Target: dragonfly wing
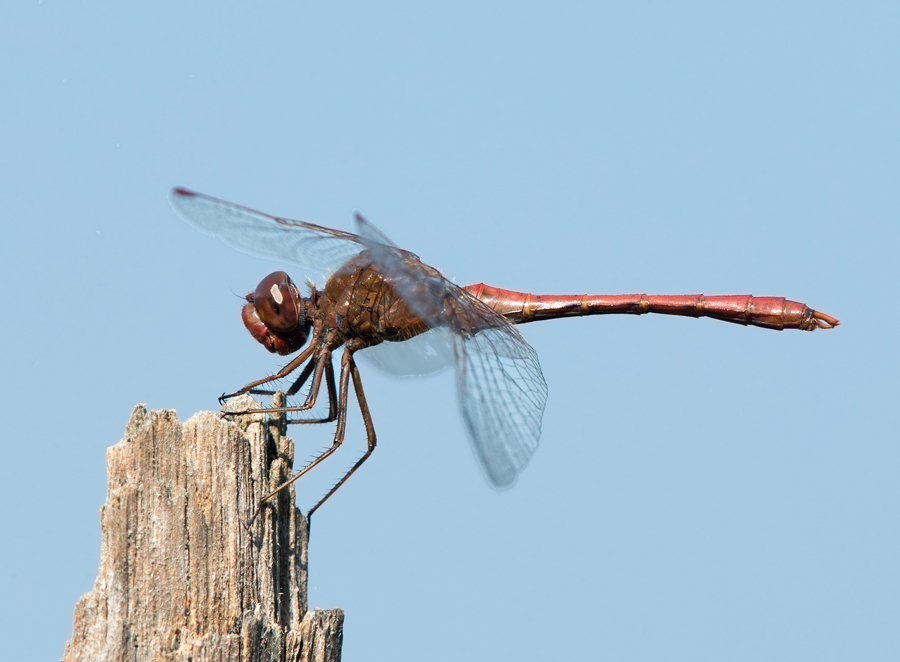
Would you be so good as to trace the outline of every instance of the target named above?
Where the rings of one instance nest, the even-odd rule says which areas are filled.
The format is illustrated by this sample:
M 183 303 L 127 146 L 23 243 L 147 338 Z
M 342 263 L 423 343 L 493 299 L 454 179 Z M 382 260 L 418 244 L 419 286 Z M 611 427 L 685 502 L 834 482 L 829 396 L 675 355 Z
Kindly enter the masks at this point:
M 327 275 L 334 271 L 365 248 L 363 241 L 356 235 L 303 222 L 273 216 L 182 188 L 176 188 L 171 191 L 170 202 L 180 217 L 200 232 L 217 237 L 230 246 L 249 254 L 266 258 L 289 261 L 300 265 L 309 271 Z
M 413 304 L 413 310 L 418 313 L 415 301 L 411 301 L 408 294 L 417 290 L 416 283 L 426 283 L 435 275 L 444 280 L 437 271 L 424 266 L 416 254 L 400 248 L 372 223 L 356 211 L 354 217 L 354 228 L 373 261 L 378 264 L 382 272 L 391 282 L 397 294 Z M 429 292 L 434 289 L 433 284 L 431 288 L 423 288 L 422 292 Z M 433 307 L 426 304 L 426 308 Z
M 454 357 L 452 338 L 449 332 L 443 328 L 436 328 L 402 342 L 384 342 L 361 351 L 358 355 L 387 373 L 399 376 L 426 375 L 434 373 L 452 364 Z
M 438 332 L 450 338 L 456 361 L 459 394 L 462 412 L 477 459 L 491 484 L 499 488 L 509 487 L 535 452 L 539 442 L 541 423 L 547 396 L 547 388 L 535 350 L 525 341 L 513 325 L 486 304 L 444 278 L 434 269 L 425 265 L 413 254 L 398 248 L 364 218 L 356 214 L 356 229 L 366 242 L 367 250 L 408 308 L 434 328 L 423 336 L 430 336 Z M 416 338 L 396 344 L 400 346 L 415 342 Z
M 354 212 L 354 228 L 358 236 L 363 239 L 369 244 L 378 244 L 395 248 L 400 248 L 379 229 L 359 212 Z
M 548 391 L 535 350 L 523 339 L 512 325 L 484 329 L 470 337 L 456 336 L 458 390 L 463 415 L 476 456 L 491 484 L 499 488 L 509 487 L 529 461 L 538 446 L 542 419 Z

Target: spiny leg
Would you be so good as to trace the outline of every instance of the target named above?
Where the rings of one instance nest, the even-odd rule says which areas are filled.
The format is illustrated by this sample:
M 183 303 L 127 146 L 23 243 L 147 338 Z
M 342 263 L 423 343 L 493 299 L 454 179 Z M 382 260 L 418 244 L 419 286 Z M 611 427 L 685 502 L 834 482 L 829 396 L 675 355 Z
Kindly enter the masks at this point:
M 285 406 L 251 410 L 243 413 L 268 413 L 299 412 L 309 410 L 316 404 L 321 382 L 321 372 L 324 372 L 326 381 L 329 412 L 327 416 L 322 418 L 301 419 L 287 419 L 284 424 L 319 424 L 333 422 L 337 417 L 337 401 L 334 372 L 330 353 L 320 361 L 324 367 L 317 374 L 306 400 L 302 406 L 290 407 Z M 286 395 L 293 395 L 290 390 Z
M 315 368 L 317 362 L 315 358 L 307 362 L 299 376 L 285 393 L 285 397 L 293 396 L 303 387 Z M 254 395 L 274 395 L 279 389 L 263 389 L 254 388 L 242 392 Z
M 336 417 L 334 376 L 332 363 L 331 352 L 323 349 L 322 354 L 309 362 L 314 365 L 314 373 L 313 382 L 304 404 L 299 406 L 286 406 L 255 409 L 236 412 L 228 412 L 229 415 L 236 415 L 252 413 L 263 413 L 267 414 L 300 412 L 307 411 L 315 406 L 320 389 L 323 373 L 326 378 L 329 402 L 329 415 L 324 418 L 287 420 L 286 424 L 311 424 L 333 422 Z
M 285 377 L 296 369 L 310 358 L 318 347 L 315 336 L 301 353 L 275 374 L 252 382 L 237 391 L 230 394 L 224 394 L 218 398 L 221 404 L 232 398 L 249 392 L 260 385 L 281 379 Z
M 367 436 L 367 449 L 365 453 L 341 479 L 307 514 L 307 522 L 311 522 L 311 516 L 329 497 L 335 493 L 338 489 L 364 462 L 374 451 L 376 444 L 376 437 L 372 421 L 363 390 L 359 373 L 352 355 L 352 351 L 348 349 L 344 352 L 353 382 L 358 403 L 362 414 Z M 344 401 L 346 407 L 346 397 Z
M 344 439 L 346 420 L 347 401 L 350 373 L 349 364 L 353 362 L 348 349 L 345 350 L 342 360 L 339 389 L 337 401 L 337 424 L 333 444 L 288 480 L 262 498 L 249 524 L 253 523 L 267 501 L 285 489 L 333 453 L 342 443 Z M 318 382 L 321 378 L 321 369 L 317 370 Z M 327 359 L 330 366 L 330 352 Z
M 324 368 L 327 390 L 327 395 L 329 406 L 329 413 L 325 418 L 311 419 L 291 419 L 286 421 L 286 424 L 308 424 L 327 423 L 335 421 L 337 417 L 337 399 L 334 372 L 330 353 Z M 312 407 L 315 403 L 315 397 L 313 397 L 312 403 L 309 405 L 309 399 L 313 394 L 312 388 L 303 409 L 296 408 L 297 412 Z M 316 386 L 316 396 L 318 391 L 318 386 Z M 291 409 L 285 409 L 285 411 L 291 411 Z

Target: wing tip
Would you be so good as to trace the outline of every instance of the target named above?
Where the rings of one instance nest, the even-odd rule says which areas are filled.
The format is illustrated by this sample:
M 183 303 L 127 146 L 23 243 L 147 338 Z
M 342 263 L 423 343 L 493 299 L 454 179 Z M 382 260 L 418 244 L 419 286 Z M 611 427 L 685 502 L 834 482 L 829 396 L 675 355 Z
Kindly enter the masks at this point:
M 170 192 L 170 196 L 174 199 L 188 197 L 196 197 L 197 193 L 189 189 L 177 186 L 172 188 Z
M 502 477 L 502 478 L 493 476 L 490 472 L 486 472 L 488 481 L 492 487 L 498 491 L 504 491 L 509 489 L 516 483 L 519 472 L 517 471 L 510 477 Z

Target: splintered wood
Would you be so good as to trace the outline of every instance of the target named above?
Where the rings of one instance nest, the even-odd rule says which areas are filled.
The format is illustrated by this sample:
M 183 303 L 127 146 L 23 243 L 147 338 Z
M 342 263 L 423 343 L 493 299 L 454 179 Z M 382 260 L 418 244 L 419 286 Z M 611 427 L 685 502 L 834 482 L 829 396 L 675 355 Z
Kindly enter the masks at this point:
M 127 426 L 124 440 L 108 450 L 108 496 L 101 512 L 101 562 L 95 586 L 76 606 L 73 636 L 66 646 L 64 662 L 169 660 L 178 661 L 273 661 L 338 662 L 342 641 L 343 613 L 340 609 L 307 611 L 307 522 L 295 505 L 293 486 L 265 507 L 251 528 L 247 526 L 261 497 L 290 477 L 294 443 L 283 435 L 283 421 L 260 414 L 243 416 L 234 423 L 205 411 L 180 424 L 173 411 L 153 411 L 137 406 Z M 246 396 L 230 403 L 237 411 L 253 407 L 253 400 Z

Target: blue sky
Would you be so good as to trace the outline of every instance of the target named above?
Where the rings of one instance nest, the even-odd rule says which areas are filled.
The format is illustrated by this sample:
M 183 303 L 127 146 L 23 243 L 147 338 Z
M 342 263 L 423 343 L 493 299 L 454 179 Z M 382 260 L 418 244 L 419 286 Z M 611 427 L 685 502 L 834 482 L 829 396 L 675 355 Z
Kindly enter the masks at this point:
M 239 298 L 271 270 L 291 267 L 238 253 L 181 222 L 167 205 L 167 189 L 178 184 L 269 212 L 345 229 L 358 208 L 385 233 L 460 284 L 479 283 L 543 293 L 749 293 L 798 299 L 842 320 L 834 332 L 780 333 L 704 320 L 622 316 L 536 323 L 521 329 L 538 353 L 550 391 L 539 450 L 513 489 L 497 493 L 486 484 L 468 446 L 450 371 L 422 379 L 398 379 L 361 367 L 380 444 L 372 458 L 316 515 L 310 551 L 310 604 L 346 609 L 344 659 L 880 660 L 899 654 L 900 579 L 897 314 L 900 122 L 900 11 L 891 3 L 568 3 L 345 3 L 322 7 L 299 3 L 64 3 L 8 2 L 0 21 L 0 199 L 4 212 L 0 267 L 7 294 L 0 339 L 6 412 L 0 480 L 0 568 L 0 659 L 61 658 L 77 598 L 91 589 L 99 562 L 99 509 L 105 498 L 105 449 L 120 440 L 133 405 L 176 409 L 182 420 L 279 364 L 241 328 Z M 365 448 L 361 419 L 352 409 L 346 446 L 298 487 L 298 505 L 305 511 Z M 327 429 L 293 431 L 299 463 L 330 443 Z

